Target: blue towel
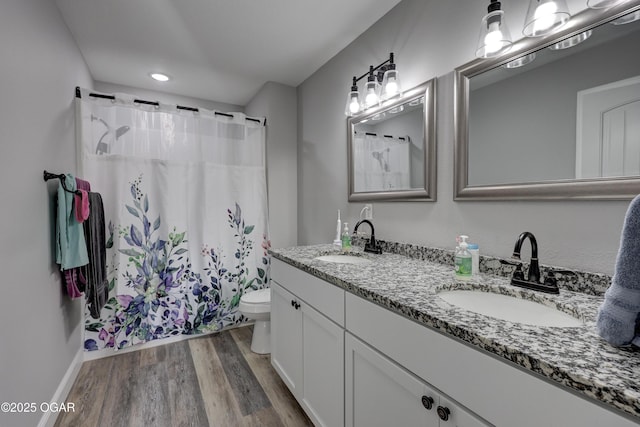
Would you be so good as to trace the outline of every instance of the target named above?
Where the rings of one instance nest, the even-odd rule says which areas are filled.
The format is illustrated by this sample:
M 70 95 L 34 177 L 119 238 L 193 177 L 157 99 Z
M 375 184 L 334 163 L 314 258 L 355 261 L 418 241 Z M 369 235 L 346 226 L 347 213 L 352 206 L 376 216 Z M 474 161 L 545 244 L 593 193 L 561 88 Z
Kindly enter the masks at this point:
M 605 293 L 605 299 L 598 313 L 596 326 L 598 334 L 614 346 L 622 346 L 632 344 L 640 346 L 640 211 L 640 196 L 636 196 L 629 205 L 625 218 L 612 283 Z
M 57 194 L 58 199 L 56 229 L 56 261 L 60 266 L 61 270 L 65 270 L 86 265 L 89 261 L 84 233 L 82 224 L 78 223 L 73 212 L 73 201 L 74 193 L 65 191 L 60 181 Z M 73 175 L 67 173 L 65 181 L 67 188 L 71 191 L 76 191 L 76 181 Z

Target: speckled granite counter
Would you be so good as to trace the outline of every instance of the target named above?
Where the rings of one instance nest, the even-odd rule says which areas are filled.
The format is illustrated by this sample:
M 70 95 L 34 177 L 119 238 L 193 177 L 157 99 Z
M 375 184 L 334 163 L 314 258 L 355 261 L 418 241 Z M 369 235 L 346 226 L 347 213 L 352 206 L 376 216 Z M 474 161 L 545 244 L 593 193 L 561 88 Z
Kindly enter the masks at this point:
M 313 259 L 320 255 L 338 252 L 331 244 L 270 250 L 274 257 L 348 291 L 413 320 L 515 363 L 598 401 L 634 416 L 640 425 L 640 352 L 612 347 L 597 335 L 594 327 L 596 314 L 603 297 L 561 289 L 560 295 L 544 294 L 510 286 L 508 278 L 484 274 L 477 280 L 467 283 L 456 282 L 452 265 L 417 259 L 397 254 L 385 253 L 378 255 L 367 254 L 355 249 L 355 254 L 374 260 L 369 264 L 342 264 L 325 262 Z M 477 314 L 452 306 L 436 296 L 441 290 L 470 288 L 512 295 L 553 306 L 583 320 L 586 325 L 575 328 L 541 327 L 513 323 Z

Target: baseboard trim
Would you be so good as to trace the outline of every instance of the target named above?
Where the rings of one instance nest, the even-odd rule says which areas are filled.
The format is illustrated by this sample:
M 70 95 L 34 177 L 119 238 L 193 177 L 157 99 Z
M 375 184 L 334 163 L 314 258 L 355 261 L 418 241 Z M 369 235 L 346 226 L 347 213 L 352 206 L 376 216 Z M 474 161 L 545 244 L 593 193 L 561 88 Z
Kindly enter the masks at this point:
M 56 390 L 54 394 L 49 401 L 50 402 L 60 403 L 65 402 L 68 395 L 79 373 L 84 359 L 83 354 L 83 350 L 79 349 L 66 372 Z M 57 419 L 59 412 L 48 411 L 44 412 L 38 424 L 38 427 L 53 427 Z

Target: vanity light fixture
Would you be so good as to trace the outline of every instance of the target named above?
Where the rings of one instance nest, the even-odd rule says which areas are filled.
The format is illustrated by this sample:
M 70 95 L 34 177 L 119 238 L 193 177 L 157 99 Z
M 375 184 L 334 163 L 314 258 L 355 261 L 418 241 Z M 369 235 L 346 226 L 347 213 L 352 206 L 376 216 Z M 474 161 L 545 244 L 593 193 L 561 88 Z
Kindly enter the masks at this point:
M 390 53 L 389 63 L 385 66 L 386 70 L 384 72 L 382 82 L 382 86 L 381 99 L 386 100 L 392 98 L 396 96 L 401 96 L 402 92 L 400 78 L 398 71 L 396 69 L 396 65 L 394 62 L 394 54 Z
M 588 30 L 571 37 L 563 40 L 548 47 L 551 50 L 561 50 L 573 47 L 587 40 L 592 34 L 592 30 Z
M 375 67 L 370 64 L 369 71 L 359 77 L 354 76 L 352 84 L 346 100 L 345 111 L 345 116 L 353 116 L 367 109 L 379 106 L 381 102 L 402 95 L 399 73 L 394 62 L 394 54 L 390 53 L 390 58 Z M 367 81 L 364 88 L 363 100 L 359 94 L 357 82 L 361 80 L 367 76 Z
M 350 116 L 357 114 L 360 110 L 361 106 L 357 84 L 357 80 L 354 75 L 352 86 L 347 98 L 345 109 L 345 115 Z
M 509 30 L 504 19 L 504 11 L 501 10 L 501 3 L 497 0 L 491 0 L 487 9 L 488 14 L 483 17 L 480 32 L 478 46 L 476 52 L 476 57 L 481 58 L 489 58 L 497 56 L 505 52 L 511 48 L 512 42 Z
M 379 98 L 380 90 L 380 86 L 375 75 L 373 66 L 370 66 L 369 74 L 365 86 L 365 91 L 364 108 L 367 109 L 379 105 L 380 97 Z
M 570 20 L 571 15 L 565 0 L 530 0 L 523 30 L 523 34 L 527 37 L 537 37 L 544 36 L 553 32 Z
M 162 82 L 166 82 L 171 79 L 170 78 L 168 75 L 161 73 L 150 73 L 150 77 L 157 81 Z

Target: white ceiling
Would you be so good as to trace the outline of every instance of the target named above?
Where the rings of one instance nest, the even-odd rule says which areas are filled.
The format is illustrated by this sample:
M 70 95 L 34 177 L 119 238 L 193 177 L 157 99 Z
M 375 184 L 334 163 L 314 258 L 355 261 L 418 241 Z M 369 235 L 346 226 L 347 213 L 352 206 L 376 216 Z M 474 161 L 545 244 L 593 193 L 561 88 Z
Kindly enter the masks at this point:
M 55 0 L 83 55 L 95 80 L 240 105 L 245 105 L 265 82 L 272 81 L 297 86 L 397 4 L 401 0 Z M 168 83 L 158 84 L 147 75 L 151 72 L 163 72 L 173 77 Z

